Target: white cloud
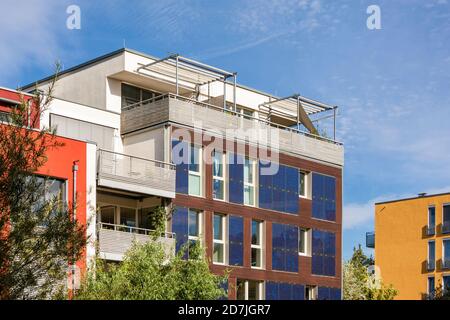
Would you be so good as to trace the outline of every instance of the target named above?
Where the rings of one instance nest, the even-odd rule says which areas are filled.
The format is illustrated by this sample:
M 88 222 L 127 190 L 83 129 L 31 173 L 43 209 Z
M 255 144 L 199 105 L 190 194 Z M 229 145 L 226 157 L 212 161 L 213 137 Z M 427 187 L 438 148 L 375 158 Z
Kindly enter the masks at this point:
M 3 17 L 0 20 L 0 49 L 0 73 L 1 77 L 0 81 L 13 81 L 19 78 L 19 72 L 30 66 L 43 65 L 47 68 L 55 59 L 56 55 L 60 48 L 56 35 L 58 28 L 65 29 L 65 19 L 66 15 L 65 8 L 60 1 L 52 0 L 46 1 L 45 6 L 42 1 L 34 0 L 17 0 L 15 1 L 2 1 L 0 4 L 0 11 Z M 57 25 L 56 21 L 61 21 L 61 25 Z

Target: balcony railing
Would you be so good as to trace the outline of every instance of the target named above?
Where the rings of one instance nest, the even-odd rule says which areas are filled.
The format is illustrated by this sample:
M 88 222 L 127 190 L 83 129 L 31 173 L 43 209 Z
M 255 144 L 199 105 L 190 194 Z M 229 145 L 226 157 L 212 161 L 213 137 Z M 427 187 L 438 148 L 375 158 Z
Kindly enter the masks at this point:
M 129 250 L 134 242 L 143 243 L 150 241 L 156 241 L 162 244 L 165 252 L 168 257 L 173 255 L 175 252 L 175 234 L 170 232 L 155 233 L 157 231 L 141 228 L 105 223 L 98 223 L 98 237 L 100 256 L 106 259 L 120 261 L 123 259 L 123 255 Z
M 450 233 L 450 221 L 446 221 L 442 223 L 441 229 L 441 233 Z
M 250 140 L 252 144 L 262 147 L 299 154 L 320 160 L 342 165 L 344 160 L 342 144 L 331 139 L 285 126 L 260 118 L 242 114 L 210 104 L 173 94 L 166 94 L 132 105 L 122 108 L 121 119 L 121 126 L 122 134 L 130 133 L 164 123 L 169 122 L 189 127 L 199 127 L 203 130 L 217 135 L 244 142 Z M 246 139 L 245 134 L 251 135 L 250 139 Z
M 375 233 L 373 232 L 367 232 L 366 235 L 366 247 L 369 248 L 375 248 Z
M 131 156 L 100 149 L 98 152 L 98 184 L 100 186 L 158 196 L 171 198 L 175 198 L 175 182 L 176 172 L 173 164 Z
M 441 259 L 441 268 L 444 269 L 450 269 L 450 259 Z
M 435 231 L 436 227 L 434 226 L 427 226 L 426 229 L 426 235 L 429 236 L 435 235 Z
M 431 260 L 427 261 L 427 269 L 428 271 L 432 271 L 435 270 L 435 262 L 434 260 Z
M 208 109 L 210 109 L 222 112 L 238 117 L 243 117 L 248 120 L 255 121 L 255 122 L 271 126 L 272 127 L 307 136 L 324 141 L 338 145 L 342 145 L 342 143 L 332 139 L 323 136 L 312 134 L 308 132 L 278 124 L 277 123 L 266 120 L 248 115 L 243 116 L 241 113 L 228 109 L 211 104 L 175 94 L 173 93 L 167 93 L 162 95 L 154 97 L 144 101 L 133 104 L 123 108 L 122 111 L 127 111 L 139 106 L 143 106 L 159 101 L 170 98 L 190 103 Z

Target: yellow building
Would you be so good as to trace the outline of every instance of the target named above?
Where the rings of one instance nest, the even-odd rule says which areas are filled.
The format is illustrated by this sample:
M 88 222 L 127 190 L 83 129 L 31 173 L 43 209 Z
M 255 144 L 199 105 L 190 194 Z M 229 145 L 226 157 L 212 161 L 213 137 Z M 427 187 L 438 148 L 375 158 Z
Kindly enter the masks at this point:
M 403 199 L 379 203 L 375 204 L 375 264 L 384 283 L 393 285 L 400 293 L 395 299 L 426 299 L 428 295 L 433 293 L 435 289 L 441 286 L 445 287 L 450 286 L 450 193 L 431 195 L 421 194 L 415 198 Z

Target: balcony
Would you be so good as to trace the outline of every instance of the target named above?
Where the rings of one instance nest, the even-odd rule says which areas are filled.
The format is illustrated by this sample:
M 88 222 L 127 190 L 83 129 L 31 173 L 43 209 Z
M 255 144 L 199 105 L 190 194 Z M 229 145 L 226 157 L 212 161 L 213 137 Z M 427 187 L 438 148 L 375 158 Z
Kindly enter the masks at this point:
M 230 110 L 225 110 L 221 107 L 169 93 L 123 109 L 121 116 L 121 123 L 122 135 L 166 122 L 170 122 L 190 127 L 199 126 L 204 130 L 214 134 L 239 140 L 243 137 L 243 132 L 255 134 L 250 140 L 263 147 L 267 147 L 293 153 L 336 164 L 343 165 L 343 148 L 342 144 L 322 136 L 315 135 L 258 118 L 250 116 L 244 116 Z
M 98 223 L 98 237 L 100 257 L 104 259 L 118 261 L 122 261 L 124 255 L 128 249 L 130 249 L 134 241 L 138 243 L 144 243 L 148 241 L 152 241 L 152 237 L 156 232 L 152 230 L 105 223 Z M 173 233 L 165 232 L 158 237 L 156 241 L 161 243 L 163 246 L 167 257 L 173 256 L 175 253 L 175 234 Z
M 450 269 L 450 260 L 448 259 L 441 259 L 441 268 L 444 270 Z
M 434 226 L 427 226 L 426 229 L 426 234 L 427 236 L 431 236 L 435 235 L 435 231 L 436 227 Z
M 175 180 L 176 174 L 174 165 L 160 161 L 145 159 L 104 150 L 98 150 L 98 186 L 149 195 L 171 198 L 175 198 Z
M 444 221 L 441 226 L 441 233 L 443 234 L 450 233 L 450 221 Z
M 369 248 L 375 248 L 375 233 L 373 232 L 366 232 L 366 247 Z
M 430 260 L 428 261 L 427 262 L 427 271 L 434 271 L 435 269 L 435 262 L 434 260 Z

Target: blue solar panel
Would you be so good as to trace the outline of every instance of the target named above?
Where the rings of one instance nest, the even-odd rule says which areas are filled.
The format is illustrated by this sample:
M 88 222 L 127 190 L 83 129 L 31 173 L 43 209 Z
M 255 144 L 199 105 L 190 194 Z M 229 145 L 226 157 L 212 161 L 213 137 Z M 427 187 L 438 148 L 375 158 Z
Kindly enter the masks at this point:
M 317 173 L 313 173 L 312 188 L 312 216 L 315 218 L 333 221 L 337 220 L 336 219 L 336 179 L 333 177 L 322 175 Z
M 285 189 L 286 187 L 285 200 L 285 212 L 293 214 L 298 214 L 299 210 L 299 201 L 298 194 L 299 178 L 298 169 L 296 168 L 286 166 L 285 169 L 286 182 Z
M 269 281 L 267 282 L 266 283 L 265 290 L 266 300 L 279 300 L 278 283 Z
M 229 265 L 238 265 L 243 266 L 243 217 L 233 216 L 230 215 L 229 218 Z
M 294 272 L 298 272 L 298 228 L 294 226 L 272 223 L 272 269 L 276 270 Z
M 330 300 L 330 291 L 328 287 L 319 287 L 318 290 L 318 300 Z
M 330 300 L 341 300 L 341 289 L 337 288 L 330 288 Z
M 278 164 L 278 171 L 273 175 L 262 175 L 263 168 L 270 167 L 270 163 L 266 163 L 265 161 L 260 161 L 259 166 L 259 206 L 262 208 L 294 214 L 298 214 L 298 169 L 291 167 Z
M 318 230 L 313 230 L 312 241 L 312 274 L 334 276 L 336 271 L 336 261 L 335 257 L 336 253 L 336 238 L 335 233 Z
M 291 300 L 292 298 L 292 285 L 287 283 L 280 283 L 279 286 L 279 294 L 280 300 Z
M 176 251 L 178 252 L 183 245 L 187 243 L 188 239 L 188 208 L 182 207 L 176 207 L 172 219 L 172 232 L 174 232 L 176 236 Z
M 301 285 L 295 284 L 297 285 L 293 285 L 293 289 L 292 300 L 303 300 L 305 299 L 304 295 L 305 293 L 305 289 L 303 285 Z
M 244 195 L 243 188 L 244 173 L 243 156 L 231 153 L 229 153 L 229 201 L 233 203 L 243 204 L 243 200 Z
M 180 161 L 185 158 L 184 151 L 188 150 L 186 142 L 176 140 L 172 140 L 172 159 L 179 158 L 179 162 L 184 162 L 182 163 L 176 163 L 176 192 L 183 194 L 188 194 L 188 163 L 184 161 Z M 176 152 L 173 148 L 181 143 L 180 150 L 177 155 Z
M 228 294 L 228 280 L 226 280 L 220 284 L 220 288 L 224 290 L 227 296 Z M 219 300 L 228 300 L 228 296 L 223 297 L 219 298 Z

